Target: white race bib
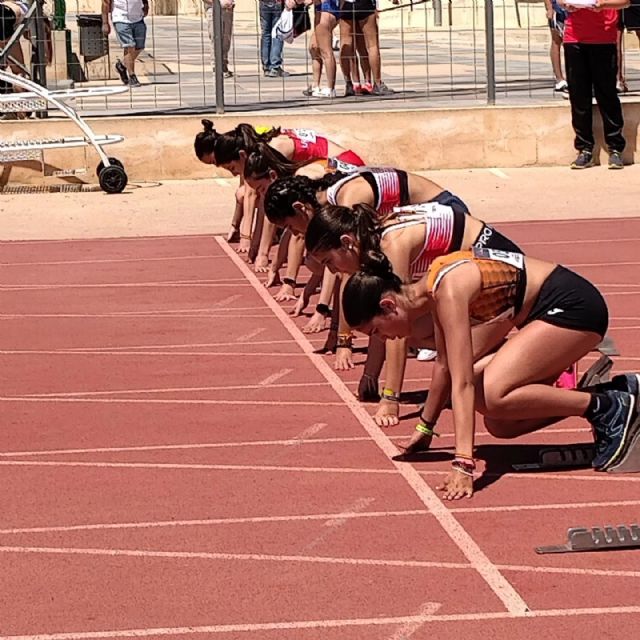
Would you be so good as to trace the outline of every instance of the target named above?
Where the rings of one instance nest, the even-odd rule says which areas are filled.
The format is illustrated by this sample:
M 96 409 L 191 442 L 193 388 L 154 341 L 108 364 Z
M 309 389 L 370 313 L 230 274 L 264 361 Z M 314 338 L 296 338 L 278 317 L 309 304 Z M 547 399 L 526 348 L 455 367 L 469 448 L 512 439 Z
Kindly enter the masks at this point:
M 307 129 L 292 129 L 292 131 L 296 136 L 299 140 L 305 143 L 315 143 L 317 140 L 317 135 L 315 131 Z
M 505 263 L 510 265 L 520 270 L 524 270 L 524 258 L 523 254 L 504 251 L 494 249 L 474 247 L 473 251 L 475 256 L 482 259 L 488 259 Z

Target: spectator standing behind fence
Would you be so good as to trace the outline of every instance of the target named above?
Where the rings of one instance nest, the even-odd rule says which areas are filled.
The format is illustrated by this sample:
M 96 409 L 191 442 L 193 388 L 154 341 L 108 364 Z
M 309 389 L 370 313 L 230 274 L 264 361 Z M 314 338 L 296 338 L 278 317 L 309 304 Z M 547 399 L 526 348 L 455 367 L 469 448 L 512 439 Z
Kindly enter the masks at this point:
M 263 71 L 266 77 L 285 77 L 290 75 L 283 68 L 283 41 L 272 36 L 273 29 L 281 15 L 285 4 L 282 0 L 259 0 L 259 12 L 261 32 L 261 59 Z M 286 0 L 286 6 L 291 9 L 296 5 L 295 0 Z
M 624 38 L 623 40 L 624 31 L 630 32 L 634 32 L 640 44 L 640 0 L 631 0 L 630 6 L 620 11 L 620 19 L 618 27 L 618 76 L 617 89 L 618 93 L 626 93 L 628 89 L 625 77 L 624 60 L 623 54 L 624 50 Z
M 554 91 L 559 92 L 568 99 L 568 86 L 562 71 L 561 53 L 566 16 L 566 12 L 556 4 L 556 0 L 544 0 L 545 4 L 547 18 L 551 36 L 550 51 L 550 57 L 555 80 Z
M 312 85 L 302 93 L 310 97 L 327 97 L 332 98 L 336 97 L 335 87 L 337 66 L 333 46 L 333 33 L 338 21 L 340 12 L 339 5 L 339 0 L 319 0 L 314 3 L 314 29 L 309 48 L 312 61 L 312 72 L 313 76 Z M 320 85 L 323 68 L 326 75 L 327 87 L 322 89 Z
M 146 25 L 144 19 L 147 15 L 149 9 L 148 0 L 102 0 L 102 31 L 107 36 L 111 30 L 109 21 L 110 17 L 119 42 L 123 48 L 123 55 L 124 63 L 118 58 L 115 67 L 123 83 L 135 88 L 141 85 L 135 73 L 135 62 L 139 55 L 145 47 L 146 37 Z
M 340 27 L 340 65 L 346 82 L 345 96 L 354 96 L 355 92 L 352 79 L 351 62 L 355 55 L 354 39 L 359 27 L 364 38 L 374 83 L 371 94 L 379 96 L 393 94 L 392 90 L 388 88 L 381 78 L 381 64 L 376 0 L 341 0 Z M 400 0 L 392 0 L 393 4 L 398 4 Z
M 584 169 L 594 165 L 593 152 L 595 146 L 592 119 L 592 96 L 594 94 L 602 117 L 605 140 L 609 154 L 609 169 L 623 169 L 622 155 L 625 145 L 622 107 L 616 90 L 617 64 L 618 11 L 629 5 L 629 0 L 593 0 L 593 6 L 587 8 L 571 5 L 570 0 L 558 0 L 560 6 L 568 11 L 564 33 L 565 70 L 569 88 L 573 127 L 575 132 L 574 146 L 578 154 L 571 167 L 575 169 Z
M 233 73 L 229 68 L 229 53 L 231 46 L 233 31 L 233 23 L 235 0 L 218 0 L 220 4 L 222 16 L 222 68 L 224 77 L 229 78 L 233 77 Z M 215 54 L 213 4 L 214 0 L 203 0 L 205 8 L 205 12 L 207 23 L 208 34 L 211 42 L 212 50 L 212 66 L 215 70 Z

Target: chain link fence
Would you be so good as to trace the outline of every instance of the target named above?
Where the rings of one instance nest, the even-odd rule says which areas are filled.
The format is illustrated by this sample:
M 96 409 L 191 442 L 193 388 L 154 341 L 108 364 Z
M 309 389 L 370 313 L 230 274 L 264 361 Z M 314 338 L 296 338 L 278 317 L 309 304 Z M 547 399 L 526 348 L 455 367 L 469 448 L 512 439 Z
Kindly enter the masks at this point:
M 462 0 L 431 0 L 393 5 L 390 0 L 379 0 L 377 20 L 383 81 L 394 92 L 384 96 L 362 95 L 344 97 L 345 85 L 339 64 L 340 50 L 333 51 L 338 62 L 336 98 L 304 95 L 312 83 L 312 62 L 309 50 L 314 27 L 283 47 L 283 75 L 265 76 L 261 58 L 260 0 L 237 0 L 233 10 L 223 9 L 216 0 L 208 19 L 204 0 L 151 0 L 146 21 L 147 31 L 145 48 L 136 62 L 136 75 L 142 84 L 123 94 L 77 99 L 75 107 L 84 115 L 170 113 L 213 111 L 241 112 L 288 108 L 345 110 L 465 106 L 490 103 L 528 104 L 563 99 L 555 90 L 549 52 L 551 39 L 543 1 L 533 0 Z M 53 59 L 46 72 L 48 88 L 103 86 L 122 83 L 115 64 L 123 58 L 123 50 L 113 31 L 108 37 L 102 33 L 101 0 L 56 0 L 53 10 Z M 640 52 L 635 34 L 623 37 L 627 83 L 632 91 L 639 88 Z M 227 64 L 213 65 L 224 57 L 223 36 L 231 18 L 233 29 Z M 339 26 L 333 32 L 339 49 Z M 313 25 L 314 8 L 309 9 Z

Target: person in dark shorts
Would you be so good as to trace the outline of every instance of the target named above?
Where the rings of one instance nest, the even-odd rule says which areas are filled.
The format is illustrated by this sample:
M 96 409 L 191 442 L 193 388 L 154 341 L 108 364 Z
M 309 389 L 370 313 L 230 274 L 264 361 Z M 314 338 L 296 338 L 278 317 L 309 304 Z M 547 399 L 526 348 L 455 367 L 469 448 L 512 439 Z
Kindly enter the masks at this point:
M 583 416 L 593 427 L 595 446 L 594 468 L 603 472 L 612 468 L 626 455 L 640 427 L 638 408 L 640 375 L 616 376 L 611 383 L 593 389 L 571 390 L 554 387 L 552 382 L 573 362 L 589 353 L 601 340 L 608 327 L 608 309 L 602 295 L 589 281 L 561 266 L 514 253 L 487 249 L 450 253 L 435 259 L 422 280 L 404 285 L 385 258 L 375 257 L 348 281 L 343 292 L 343 307 L 347 323 L 363 332 L 386 339 L 411 336 L 419 340 L 433 322 L 439 359 L 434 364 L 429 392 L 416 429 L 405 450 L 411 452 L 429 447 L 441 412 L 449 402 L 452 406 L 455 438 L 455 455 L 451 470 L 439 488 L 448 500 L 469 497 L 473 494 L 475 411 L 482 412 L 487 430 L 497 438 L 516 438 L 570 416 Z M 496 324 L 504 326 L 504 337 L 513 328 L 519 329 L 490 356 L 482 358 L 471 341 L 471 326 Z

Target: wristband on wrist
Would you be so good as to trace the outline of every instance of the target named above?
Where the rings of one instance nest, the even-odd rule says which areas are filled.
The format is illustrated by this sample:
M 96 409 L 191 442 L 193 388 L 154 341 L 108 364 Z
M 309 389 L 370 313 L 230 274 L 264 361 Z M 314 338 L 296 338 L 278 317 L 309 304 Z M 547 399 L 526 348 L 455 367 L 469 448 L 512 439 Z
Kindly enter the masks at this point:
M 452 469 L 466 476 L 473 477 L 476 466 L 473 460 L 459 458 L 457 455 L 452 464 Z
M 295 279 L 288 277 L 284 277 L 282 280 L 283 284 L 288 285 L 295 289 L 297 285 L 297 283 Z
M 396 394 L 392 389 L 384 387 L 382 393 L 382 398 L 385 400 L 392 402 L 399 403 L 400 399 L 399 395 Z
M 240 233 L 240 238 L 245 240 L 249 240 L 251 239 L 251 235 L 249 234 Z
M 329 306 L 325 304 L 321 303 L 320 303 L 316 305 L 316 311 L 326 318 L 331 316 L 332 312 Z
M 353 343 L 353 338 L 351 334 L 338 334 L 337 347 L 340 348 L 345 348 L 352 349 Z
M 428 436 L 432 436 L 439 437 L 439 434 L 434 431 L 435 424 L 429 423 L 422 418 L 421 417 L 418 423 L 415 428 L 417 432 L 418 431 Z

